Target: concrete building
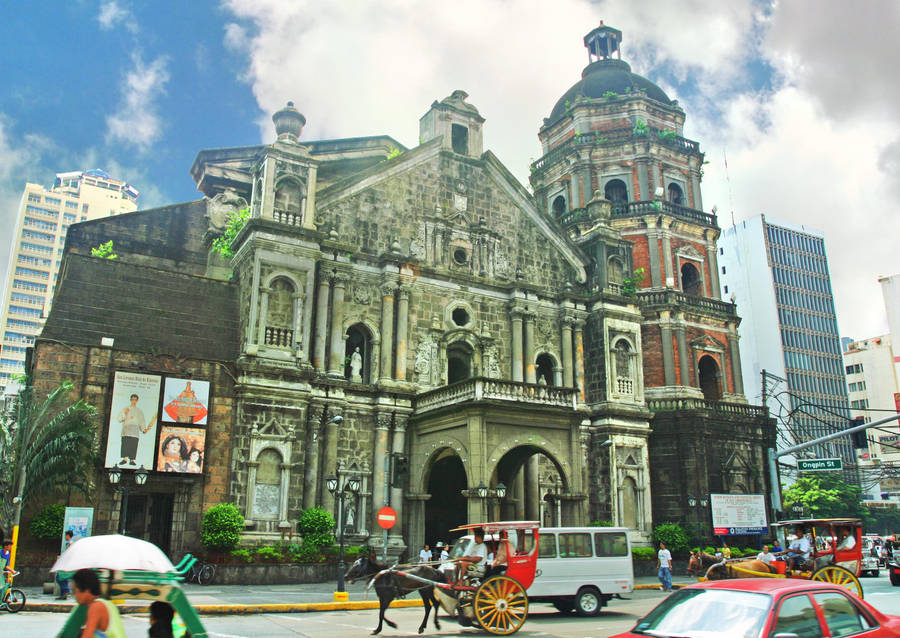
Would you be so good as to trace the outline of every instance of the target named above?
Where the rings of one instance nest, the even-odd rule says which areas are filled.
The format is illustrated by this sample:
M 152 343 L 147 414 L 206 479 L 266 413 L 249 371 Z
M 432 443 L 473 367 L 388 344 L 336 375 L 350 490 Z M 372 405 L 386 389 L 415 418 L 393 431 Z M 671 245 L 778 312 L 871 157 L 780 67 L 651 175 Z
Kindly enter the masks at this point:
M 291 103 L 273 116 L 278 138 L 270 144 L 199 151 L 191 170 L 202 200 L 77 225 L 67 237 L 64 280 L 34 354 L 35 377 L 41 385 L 72 377 L 80 393 L 100 408 L 107 467 L 153 467 L 153 475 L 122 513 L 119 496 L 98 476 L 96 530 L 113 529 L 124 514 L 129 531 L 178 552 L 196 546 L 201 511 L 218 502 L 234 502 L 246 517 L 246 540 L 268 543 L 294 528 L 301 510 L 318 504 L 339 513 L 324 479 L 331 474 L 358 477 L 362 488 L 347 498 L 341 526 L 351 542 L 382 547 L 374 513 L 389 503 L 400 520 L 387 541 L 390 554 L 443 538 L 460 522 L 494 518 L 537 519 L 564 525 L 603 521 L 630 528 L 633 543 L 648 544 L 654 521 L 681 521 L 706 538 L 712 535 L 710 512 L 695 505 L 711 492 L 766 494 L 765 449 L 774 445 L 774 428 L 764 409 L 748 404 L 743 394 L 735 305 L 720 299 L 716 260 L 717 219 L 701 209 L 699 143 L 681 137 L 685 113 L 659 88 L 613 57 L 622 33 L 602 26 L 585 36 L 590 62 L 577 83 L 553 106 L 539 133 L 544 155 L 532 166 L 533 197 L 482 143 L 485 119 L 460 90 L 431 105 L 420 120 L 420 144 L 410 150 L 388 136 L 301 142 L 305 119 Z M 130 398 L 148 426 L 135 451 L 121 434 Z M 241 210 L 248 215 L 225 259 L 210 247 Z M 93 259 L 88 252 L 100 239 L 116 241 L 119 260 Z M 196 461 L 177 455 L 196 446 Z
M 0 342 L 0 395 L 4 391 L 12 375 L 21 374 L 25 369 L 25 353 L 41 330 L 55 291 L 67 231 L 72 224 L 133 211 L 137 208 L 138 191 L 128 184 L 112 178 L 102 170 L 95 169 L 90 171 L 58 173 L 52 188 L 46 189 L 39 184 L 27 183 L 20 202 L 11 238 L 11 248 L 0 312 L 0 323 L 3 333 Z
M 741 330 L 743 371 L 751 386 L 750 397 L 762 400 L 764 391 L 771 412 L 780 416 L 778 444 L 780 449 L 846 428 L 849 420 L 847 389 L 823 234 L 808 227 L 774 221 L 761 214 L 725 229 L 719 242 L 722 295 L 736 302 L 744 318 Z M 857 484 L 856 457 L 851 441 L 847 436 L 810 449 L 818 457 L 838 457 L 842 459 L 845 477 Z M 764 390 L 763 370 L 768 374 Z

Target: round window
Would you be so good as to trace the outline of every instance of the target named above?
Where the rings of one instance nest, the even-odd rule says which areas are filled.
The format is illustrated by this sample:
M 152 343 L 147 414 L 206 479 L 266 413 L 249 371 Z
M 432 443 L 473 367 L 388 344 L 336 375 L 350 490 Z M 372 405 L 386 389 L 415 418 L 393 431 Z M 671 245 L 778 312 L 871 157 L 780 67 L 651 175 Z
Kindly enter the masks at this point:
M 470 318 L 468 313 L 463 307 L 458 307 L 452 311 L 452 319 L 455 324 L 460 327 L 463 327 L 469 324 Z
M 456 248 L 453 253 L 453 257 L 456 263 L 463 265 L 468 262 L 468 255 L 467 251 L 463 248 Z

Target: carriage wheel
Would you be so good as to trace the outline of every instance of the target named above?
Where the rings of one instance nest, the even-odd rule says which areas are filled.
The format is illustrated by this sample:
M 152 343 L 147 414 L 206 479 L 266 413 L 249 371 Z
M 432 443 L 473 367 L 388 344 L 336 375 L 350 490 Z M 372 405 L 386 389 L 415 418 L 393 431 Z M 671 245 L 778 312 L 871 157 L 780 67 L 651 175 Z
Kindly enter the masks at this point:
M 863 588 L 857 577 L 850 571 L 842 567 L 834 565 L 827 565 L 818 570 L 812 575 L 811 580 L 835 584 L 843 586 L 859 597 L 863 599 Z
M 474 610 L 476 618 L 481 627 L 493 634 L 500 635 L 507 635 L 518 631 L 526 619 L 528 611 L 528 601 L 526 591 L 519 582 L 505 575 L 500 575 L 487 580 L 476 591 L 474 601 Z

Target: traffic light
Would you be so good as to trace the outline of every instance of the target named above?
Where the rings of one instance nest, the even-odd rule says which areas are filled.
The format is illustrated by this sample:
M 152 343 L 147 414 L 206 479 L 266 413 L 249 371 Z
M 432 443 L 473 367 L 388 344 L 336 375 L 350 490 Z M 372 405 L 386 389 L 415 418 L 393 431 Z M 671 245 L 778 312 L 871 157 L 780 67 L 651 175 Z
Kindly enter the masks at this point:
M 402 488 L 406 477 L 408 473 L 408 458 L 403 453 L 392 453 L 391 474 L 391 487 L 396 488 Z
M 860 430 L 850 433 L 854 448 L 859 449 L 864 449 L 868 447 L 867 436 L 867 430 Z M 856 417 L 851 422 L 852 427 L 863 425 L 866 421 L 865 417 Z

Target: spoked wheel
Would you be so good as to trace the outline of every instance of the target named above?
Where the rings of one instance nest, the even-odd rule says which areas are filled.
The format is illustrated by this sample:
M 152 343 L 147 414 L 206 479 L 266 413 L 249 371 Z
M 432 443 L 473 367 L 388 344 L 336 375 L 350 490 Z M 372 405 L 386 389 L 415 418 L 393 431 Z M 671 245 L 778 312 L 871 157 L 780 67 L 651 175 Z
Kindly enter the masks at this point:
M 204 564 L 203 567 L 198 570 L 196 576 L 197 583 L 201 585 L 207 585 L 211 583 L 215 574 L 215 569 L 213 565 L 209 564 Z
M 840 585 L 846 588 L 859 597 L 863 599 L 863 588 L 857 577 L 850 571 L 842 567 L 834 565 L 827 565 L 816 571 L 812 576 L 811 580 Z
M 15 613 L 24 608 L 26 601 L 26 597 L 23 591 L 18 589 L 9 589 L 3 601 L 6 605 L 7 612 Z
M 528 603 L 527 594 L 521 584 L 512 578 L 504 575 L 500 575 L 489 579 L 482 584 L 475 593 L 474 604 L 474 611 L 476 619 L 483 629 L 493 634 L 500 635 L 508 635 L 517 632 L 525 621 L 528 611 Z

